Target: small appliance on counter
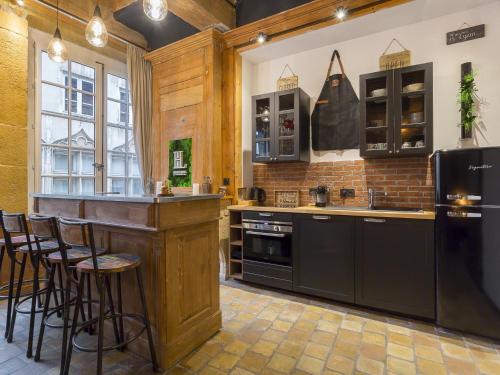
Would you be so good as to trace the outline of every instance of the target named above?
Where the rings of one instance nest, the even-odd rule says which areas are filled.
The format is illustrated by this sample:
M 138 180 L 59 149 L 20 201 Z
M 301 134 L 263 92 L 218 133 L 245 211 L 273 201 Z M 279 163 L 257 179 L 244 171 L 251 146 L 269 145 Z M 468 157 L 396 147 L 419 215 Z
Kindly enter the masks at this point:
M 254 202 L 259 205 L 264 205 L 267 197 L 264 189 L 256 187 L 252 187 L 246 188 L 238 188 L 238 200 L 242 202 Z M 247 204 L 250 205 L 256 205 L 254 204 Z
M 310 197 L 311 195 L 314 199 L 315 205 L 317 207 L 325 207 L 327 206 L 329 189 L 325 186 L 317 186 L 319 187 L 311 188 L 309 191 Z
M 436 178 L 436 235 L 437 283 L 437 320 L 439 325 L 445 328 L 500 339 L 500 237 L 499 233 L 500 213 L 500 147 L 436 151 L 434 158 Z

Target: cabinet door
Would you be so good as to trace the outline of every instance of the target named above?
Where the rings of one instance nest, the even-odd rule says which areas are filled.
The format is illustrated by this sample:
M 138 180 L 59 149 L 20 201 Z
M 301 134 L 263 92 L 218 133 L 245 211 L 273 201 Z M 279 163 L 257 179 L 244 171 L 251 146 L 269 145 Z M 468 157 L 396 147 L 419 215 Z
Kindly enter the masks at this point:
M 253 149 L 252 162 L 267 162 L 272 161 L 275 155 L 274 132 L 274 124 L 275 120 L 274 111 L 275 106 L 274 103 L 274 93 L 262 95 L 252 97 L 252 139 Z
M 293 89 L 275 93 L 275 155 L 278 161 L 294 161 L 300 159 L 299 108 L 299 89 Z
M 343 216 L 328 216 L 327 215 L 296 215 L 294 219 L 293 268 L 293 276 L 294 290 L 300 292 L 350 303 L 354 302 L 354 233 L 355 223 L 354 218 Z
M 435 269 L 434 246 L 434 226 L 432 221 L 422 220 L 363 218 L 357 219 L 356 236 L 356 303 L 362 305 L 425 318 L 435 319 Z
M 366 158 L 375 157 L 383 157 L 392 156 L 394 152 L 394 137 L 393 94 L 393 71 L 384 71 L 360 76 L 360 152 L 361 156 Z
M 394 101 L 395 113 L 394 117 L 395 125 L 394 131 L 395 141 L 395 151 L 396 155 L 414 155 L 431 154 L 433 151 L 433 101 L 432 97 L 433 89 L 433 67 L 432 63 L 428 63 L 395 70 L 394 77 Z

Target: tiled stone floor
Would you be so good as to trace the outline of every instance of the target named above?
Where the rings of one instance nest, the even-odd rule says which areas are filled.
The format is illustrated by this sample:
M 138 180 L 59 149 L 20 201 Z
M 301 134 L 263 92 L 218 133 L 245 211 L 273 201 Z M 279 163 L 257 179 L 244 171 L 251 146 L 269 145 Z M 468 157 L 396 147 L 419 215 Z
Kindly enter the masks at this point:
M 476 374 L 500 375 L 500 344 L 471 337 L 465 337 L 439 330 L 432 325 L 373 313 L 272 291 L 258 289 L 238 283 L 226 282 L 221 287 L 221 302 L 223 314 L 223 328 L 220 332 L 167 374 L 250 374 L 424 374 L 428 375 L 453 374 L 461 375 Z M 47 340 L 42 355 L 43 361 L 36 363 L 25 358 L 27 326 L 24 318 L 17 327 L 15 343 L 9 344 L 0 339 L 0 374 L 58 374 L 59 360 L 60 330 L 47 329 Z M 130 353 L 112 352 L 105 355 L 104 363 L 105 373 L 114 375 L 135 374 L 152 374 L 151 367 L 147 361 Z M 95 374 L 95 354 L 74 353 L 71 371 L 72 375 Z M 5 302 L 0 307 L 0 326 L 5 323 Z

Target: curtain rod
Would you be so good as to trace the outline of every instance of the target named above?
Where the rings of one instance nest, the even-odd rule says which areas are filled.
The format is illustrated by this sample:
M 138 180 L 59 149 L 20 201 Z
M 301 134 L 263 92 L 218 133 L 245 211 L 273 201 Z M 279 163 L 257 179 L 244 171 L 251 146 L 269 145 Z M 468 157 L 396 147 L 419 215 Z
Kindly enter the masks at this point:
M 64 15 L 83 24 L 87 24 L 89 20 L 86 20 L 80 17 L 70 13 L 67 11 L 61 8 L 59 8 L 59 13 Z M 117 40 L 125 44 L 134 46 L 142 49 L 145 50 L 145 48 L 135 43 L 122 38 L 119 36 L 108 31 L 108 35 Z M 57 11 L 57 7 L 45 0 L 34 0 L 35 2 L 55 11 Z

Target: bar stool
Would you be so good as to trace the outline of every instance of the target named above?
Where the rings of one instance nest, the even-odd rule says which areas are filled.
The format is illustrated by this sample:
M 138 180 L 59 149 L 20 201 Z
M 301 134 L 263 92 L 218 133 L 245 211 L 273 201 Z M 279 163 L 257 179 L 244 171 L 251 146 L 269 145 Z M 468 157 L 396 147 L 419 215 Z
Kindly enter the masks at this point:
M 63 370 L 67 348 L 67 334 L 70 327 L 67 317 L 69 317 L 69 307 L 76 304 L 76 297 L 71 298 L 71 294 L 72 286 L 78 285 L 77 275 L 75 266 L 78 262 L 92 257 L 92 253 L 89 247 L 78 247 L 72 248 L 66 245 L 62 242 L 56 217 L 33 215 L 29 217 L 32 224 L 33 231 L 39 239 L 43 234 L 44 238 L 57 241 L 59 251 L 48 255 L 47 260 L 50 270 L 47 288 L 47 297 L 44 304 L 37 345 L 34 361 L 39 361 L 41 356 L 41 350 L 43 342 L 45 327 L 56 328 L 63 328 L 63 344 L 61 350 L 61 371 Z M 88 304 L 88 313 L 89 319 L 92 319 L 92 299 L 90 287 L 90 277 L 87 277 L 88 286 L 87 293 L 87 300 L 83 300 L 79 310 L 83 321 L 86 321 L 83 304 Z M 57 296 L 55 282 L 56 269 L 59 273 L 59 283 L 61 294 L 62 305 L 58 306 L 55 300 L 56 308 L 51 311 L 50 306 L 50 297 L 53 291 L 55 297 Z M 50 324 L 48 320 L 54 313 L 63 309 L 64 318 L 62 326 Z M 63 285 L 61 268 L 64 269 L 66 279 L 65 288 Z M 100 255 L 106 253 L 105 249 L 96 248 L 96 253 Z M 93 334 L 89 328 L 89 334 Z
M 10 266 L 9 282 L 0 285 L 0 301 L 8 300 L 7 316 L 4 337 L 8 337 L 10 322 L 12 314 L 12 305 L 14 288 L 18 285 L 18 281 L 14 281 L 15 277 L 15 268 L 16 264 L 20 265 L 21 264 L 16 257 L 17 248 L 27 244 L 26 235 L 10 236 L 11 250 L 8 250 L 5 237 L 0 239 L 0 271 L 2 268 L 5 254 L 6 252 L 10 261 L 11 261 Z M 23 284 L 31 283 L 34 281 L 32 280 L 23 280 Z M 0 209 L 0 221 L 3 216 L 3 211 Z M 34 236 L 30 235 L 30 240 L 35 241 Z M 23 298 L 26 294 L 22 294 Z
M 3 232 L 7 251 L 11 260 L 11 270 L 9 290 L 9 296 L 7 340 L 8 344 L 12 342 L 17 314 L 30 314 L 30 319 L 28 341 L 26 356 L 31 359 L 32 353 L 35 318 L 35 314 L 42 312 L 41 307 L 41 296 L 46 296 L 47 288 L 40 288 L 40 283 L 47 280 L 40 278 L 40 264 L 48 271 L 44 262 L 44 257 L 53 252 L 58 251 L 60 245 L 56 242 L 40 242 L 35 234 L 33 242 L 28 231 L 26 216 L 21 213 L 16 213 L 10 214 L 2 212 L 0 222 Z M 12 242 L 13 234 L 22 234 L 25 238 L 26 244 L 15 248 Z M 24 274 L 28 256 L 33 270 L 33 280 L 24 280 Z M 23 287 L 30 282 L 32 283 L 31 293 L 23 297 L 21 296 Z M 20 265 L 19 277 L 17 283 L 13 282 L 16 264 Z M 23 310 L 21 305 L 31 299 L 31 308 L 28 310 Z M 17 260 L 16 253 L 22 254 L 22 261 Z M 12 299 L 14 285 L 16 285 L 16 293 L 14 299 Z
M 78 310 L 82 303 L 82 298 L 84 283 L 84 277 L 80 277 L 78 284 L 76 304 L 72 321 L 65 366 L 63 374 L 68 375 L 70 366 L 73 346 L 82 351 L 89 352 L 97 352 L 97 375 L 102 375 L 102 368 L 103 352 L 122 348 L 136 339 L 146 330 L 151 358 L 154 371 L 158 371 L 158 366 L 148 314 L 140 267 L 141 261 L 140 257 L 129 254 L 116 254 L 97 256 L 92 223 L 59 219 L 60 236 L 64 244 L 70 246 L 89 246 L 92 252 L 92 257 L 77 264 L 76 268 L 80 273 L 94 276 L 99 296 L 99 317 L 84 322 L 77 330 Z M 137 314 L 123 313 L 122 309 L 121 286 L 121 274 L 130 270 L 135 270 L 142 307 L 142 315 Z M 84 347 L 77 342 L 78 335 L 85 327 L 98 323 L 98 341 L 97 348 Z M 111 293 L 108 292 L 111 314 L 106 316 L 104 309 L 106 300 L 104 289 L 105 285 L 109 286 L 109 279 L 116 274 L 118 301 L 118 313 L 114 312 Z M 138 333 L 127 339 L 123 330 L 123 318 L 134 319 L 143 325 Z M 104 321 L 112 318 L 116 344 L 104 347 Z M 117 331 L 115 319 L 119 320 L 120 327 Z

